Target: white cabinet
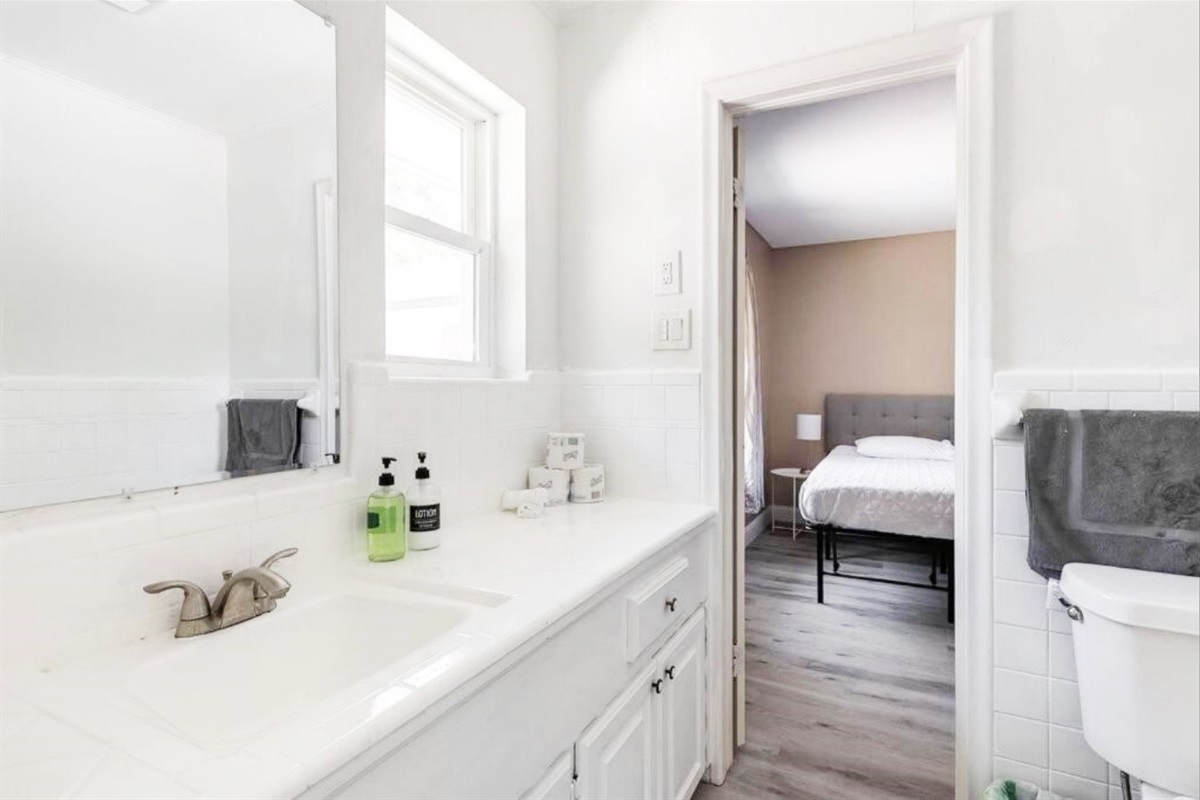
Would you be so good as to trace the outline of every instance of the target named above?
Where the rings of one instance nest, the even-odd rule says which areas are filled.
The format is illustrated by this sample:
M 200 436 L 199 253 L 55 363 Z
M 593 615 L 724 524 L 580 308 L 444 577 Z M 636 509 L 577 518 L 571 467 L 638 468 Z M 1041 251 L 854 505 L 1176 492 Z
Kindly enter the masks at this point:
M 716 521 L 708 520 L 611 586 L 528 643 L 528 649 L 488 668 L 484 683 L 418 729 L 399 728 L 309 789 L 303 797 L 354 800 L 490 800 L 501 797 L 528 800 L 687 800 L 706 765 L 707 672 L 705 607 L 717 533 Z
M 576 765 L 578 776 L 578 797 L 582 800 L 653 800 L 657 797 L 658 757 L 655 717 L 656 706 L 654 691 L 651 685 L 657 671 L 657 665 L 652 665 L 641 672 L 624 692 L 584 734 L 576 746 Z
M 661 795 L 670 800 L 688 800 L 699 782 L 705 767 L 705 700 L 706 696 L 704 663 L 705 643 L 704 616 L 702 610 L 695 614 L 665 646 L 657 658 L 661 668 L 659 676 L 664 679 L 661 695 L 661 722 L 663 754 L 663 778 Z
M 576 746 L 577 796 L 580 800 L 687 800 L 698 783 L 705 765 L 705 646 L 704 609 L 700 609 L 670 638 L 619 698 L 586 730 Z
M 553 763 L 534 787 L 522 796 L 522 800 L 574 800 L 574 766 L 571 752 L 567 751 L 561 754 Z

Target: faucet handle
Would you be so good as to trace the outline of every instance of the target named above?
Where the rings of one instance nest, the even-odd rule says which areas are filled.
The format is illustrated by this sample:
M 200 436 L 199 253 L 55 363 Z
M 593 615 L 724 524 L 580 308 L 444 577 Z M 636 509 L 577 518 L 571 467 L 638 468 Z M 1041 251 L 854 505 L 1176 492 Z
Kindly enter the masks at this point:
M 180 613 L 180 621 L 189 621 L 203 619 L 209 616 L 210 612 L 209 600 L 203 589 L 192 583 L 180 580 L 153 583 L 142 587 L 145 592 L 151 594 L 156 594 L 172 588 L 178 588 L 184 591 L 184 598 Z
M 298 552 L 298 548 L 292 547 L 277 552 L 271 555 L 264 560 L 260 566 L 265 569 L 271 567 L 278 560 L 296 555 Z

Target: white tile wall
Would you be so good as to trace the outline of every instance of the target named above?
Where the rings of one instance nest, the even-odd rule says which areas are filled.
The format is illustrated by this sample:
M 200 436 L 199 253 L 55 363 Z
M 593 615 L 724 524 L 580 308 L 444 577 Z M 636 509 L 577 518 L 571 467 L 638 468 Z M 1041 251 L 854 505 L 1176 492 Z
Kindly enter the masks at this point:
M 126 488 L 144 489 L 215 479 L 220 475 L 223 447 L 223 414 L 219 405 L 229 394 L 229 383 L 221 378 L 191 380 L 65 379 L 6 377 L 0 381 L 0 508 L 11 509 L 116 494 Z
M 1044 580 L 1024 564 L 1028 538 L 1023 445 L 1009 437 L 1011 430 L 998 427 L 1006 436 L 993 442 L 994 492 L 993 498 L 994 642 L 994 775 L 1029 780 L 1075 800 L 1115 800 L 1120 797 L 1119 774 L 1090 749 L 1083 738 L 1070 623 L 1062 609 L 1046 609 Z M 995 399 L 1016 392 L 1040 406 L 1074 409 L 1196 410 L 1200 403 L 1200 373 L 1195 370 L 1129 370 L 1121 371 L 1004 372 L 994 375 Z
M 610 495 L 693 502 L 700 500 L 701 450 L 701 412 L 700 372 L 696 370 L 647 371 L 569 372 L 563 374 L 563 425 L 568 429 L 587 433 L 587 460 L 605 463 L 608 491 Z
M 145 583 L 177 577 L 195 581 L 211 592 L 218 587 L 221 570 L 246 566 L 285 546 L 298 546 L 301 553 L 286 562 L 283 570 L 297 588 L 320 584 L 335 554 L 363 550 L 364 495 L 374 484 L 380 455 L 398 456 L 397 475 L 402 486 L 411 478 L 418 450 L 427 450 L 435 479 L 442 487 L 446 519 L 484 508 L 495 508 L 502 489 L 524 486 L 527 466 L 544 458 L 544 432 L 561 427 L 561 388 L 556 375 L 536 375 L 521 381 L 437 381 L 389 380 L 383 365 L 356 365 L 344 393 L 351 470 L 304 471 L 165 491 L 145 493 L 128 500 L 112 498 L 0 514 L 0 629 L 4 629 L 3 659 L 45 667 L 172 628 L 178 613 L 178 592 L 149 596 L 140 591 Z M 70 592 L 45 590 L 50 585 L 72 587 Z M 97 446 L 102 426 L 95 424 Z

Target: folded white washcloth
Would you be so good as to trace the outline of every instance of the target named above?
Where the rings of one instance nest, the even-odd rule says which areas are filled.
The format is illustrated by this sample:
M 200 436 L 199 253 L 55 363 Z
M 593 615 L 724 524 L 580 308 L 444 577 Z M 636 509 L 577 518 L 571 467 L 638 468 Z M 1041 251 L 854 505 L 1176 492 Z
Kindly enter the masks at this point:
M 541 517 L 544 511 L 545 504 L 540 502 L 530 501 L 523 501 L 517 506 L 516 511 L 518 518 L 527 519 Z
M 548 490 L 544 488 L 536 488 L 520 490 L 506 490 L 502 496 L 502 510 L 517 510 L 522 503 L 530 502 L 544 506 L 548 503 L 550 499 Z

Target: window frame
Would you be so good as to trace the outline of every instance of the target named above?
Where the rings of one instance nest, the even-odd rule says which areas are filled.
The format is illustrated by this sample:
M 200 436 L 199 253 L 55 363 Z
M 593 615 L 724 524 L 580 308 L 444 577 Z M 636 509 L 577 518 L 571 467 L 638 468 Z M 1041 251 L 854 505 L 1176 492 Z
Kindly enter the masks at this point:
M 496 354 L 495 335 L 496 279 L 494 225 L 497 176 L 495 159 L 497 130 L 496 114 L 465 91 L 409 57 L 394 46 L 387 47 L 385 92 L 399 91 L 461 128 L 464 136 L 463 157 L 463 230 L 457 230 L 388 204 L 384 196 L 385 225 L 470 254 L 475 259 L 475 359 L 469 360 L 443 359 L 389 354 L 384 341 L 384 357 L 388 363 L 412 375 L 447 375 L 488 376 L 494 371 Z M 385 330 L 391 308 L 385 303 Z

